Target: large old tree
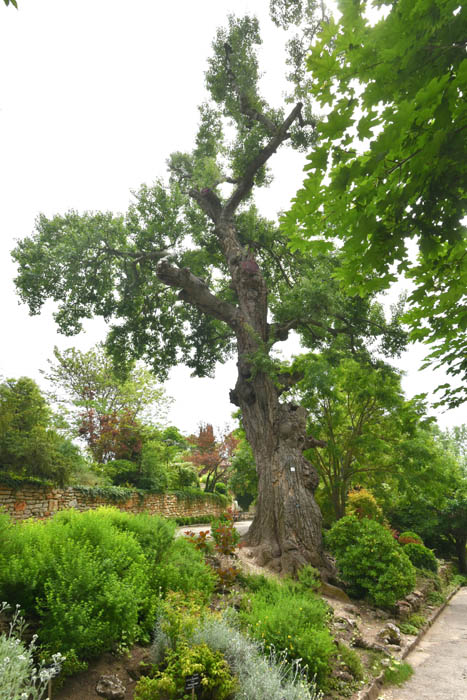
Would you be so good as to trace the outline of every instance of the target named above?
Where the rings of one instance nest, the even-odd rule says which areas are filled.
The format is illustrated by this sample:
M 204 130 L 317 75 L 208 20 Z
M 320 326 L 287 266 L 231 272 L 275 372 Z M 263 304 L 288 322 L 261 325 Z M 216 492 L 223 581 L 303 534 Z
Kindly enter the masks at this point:
M 16 286 L 33 313 L 38 313 L 45 299 L 53 298 L 59 305 L 55 318 L 61 331 L 69 335 L 81 331 L 81 320 L 99 314 L 111 324 L 106 346 L 122 368 L 129 359 L 144 358 L 163 379 L 170 367 L 184 361 L 198 377 L 212 373 L 216 363 L 236 352 L 239 376 L 229 398 L 241 409 L 246 435 L 254 453 L 259 479 L 259 495 L 256 516 L 248 534 L 248 544 L 254 547 L 260 563 L 269 562 L 277 570 L 293 571 L 307 562 L 327 570 L 321 535 L 321 515 L 313 496 L 319 478 L 302 453 L 315 443 L 306 433 L 306 411 L 282 396 L 299 377 L 271 356 L 272 347 L 296 328 L 308 346 L 316 348 L 345 333 L 353 350 L 358 352 L 362 337 L 371 338 L 386 330 L 384 319 L 365 300 L 341 298 L 331 277 L 338 260 L 324 251 L 314 257 L 290 252 L 285 238 L 274 224 L 261 217 L 251 201 L 253 189 L 269 182 L 268 162 L 282 145 L 308 149 L 313 144 L 315 123 L 299 69 L 293 70 L 295 102 L 284 109 L 271 107 L 258 93 L 259 72 L 255 48 L 260 42 L 257 20 L 230 18 L 227 29 L 218 30 L 205 79 L 210 98 L 200 109 L 200 123 L 193 152 L 172 154 L 168 162 L 169 180 L 140 188 L 126 215 L 70 212 L 50 219 L 40 215 L 34 235 L 20 242 L 13 254 L 20 267 Z M 295 2 L 288 17 L 288 4 L 273 3 L 277 23 L 300 19 Z M 294 60 L 299 64 L 301 46 L 298 39 L 292 43 Z M 384 335 L 386 350 L 391 336 Z

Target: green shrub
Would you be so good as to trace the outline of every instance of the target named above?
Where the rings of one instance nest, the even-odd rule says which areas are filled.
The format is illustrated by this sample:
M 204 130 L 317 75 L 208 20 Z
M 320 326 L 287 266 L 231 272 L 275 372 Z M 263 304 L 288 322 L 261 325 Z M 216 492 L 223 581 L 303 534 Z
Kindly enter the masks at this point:
M 399 535 L 398 540 L 400 544 L 405 545 L 403 544 L 414 543 L 423 544 L 423 540 L 416 532 L 410 531 L 404 531 Z
M 407 622 L 418 629 L 422 629 L 426 623 L 426 619 L 424 616 L 417 613 L 413 613 L 409 618 Z
M 123 641 L 128 645 L 137 640 L 148 640 L 159 601 L 159 594 L 155 574 L 160 566 L 160 561 L 172 538 L 174 525 L 146 515 L 134 516 L 109 508 L 81 513 L 65 510 L 46 522 L 26 521 L 7 530 L 2 547 L 2 557 L 8 560 L 8 566 L 0 568 L 0 594 L 20 604 L 28 617 L 39 618 L 39 639 L 49 650 L 67 652 L 68 658 L 88 659 L 104 651 L 113 649 Z
M 138 683 L 135 689 L 135 700 L 155 700 L 159 698 L 174 700 L 184 697 L 185 681 L 186 677 L 196 673 L 201 676 L 201 683 L 196 696 L 202 700 L 224 700 L 232 695 L 235 688 L 235 681 L 223 656 L 220 652 L 211 650 L 206 644 L 190 645 L 184 641 L 178 644 L 176 650 L 169 649 L 164 660 L 165 669 L 157 672 L 154 678 L 142 678 Z
M 337 645 L 338 653 L 338 657 L 340 664 L 346 667 L 354 678 L 356 680 L 362 680 L 364 676 L 364 669 L 359 655 L 354 650 L 350 648 L 343 642 L 339 641 Z
M 433 552 L 422 544 L 410 542 L 403 546 L 404 553 L 408 556 L 415 568 L 428 570 L 437 573 L 438 569 L 438 562 Z
M 219 493 L 227 496 L 228 494 L 228 485 L 222 482 L 217 482 L 214 489 L 216 493 Z
M 307 681 L 305 672 L 299 661 L 289 664 L 283 654 L 278 655 L 273 650 L 267 658 L 262 652 L 261 644 L 245 637 L 236 626 L 236 615 L 229 609 L 222 619 L 212 616 L 206 616 L 194 631 L 191 638 L 195 644 L 204 643 L 210 648 L 223 654 L 236 677 L 238 683 L 234 698 L 238 700 L 318 700 L 321 696 L 314 683 Z
M 415 626 L 407 622 L 402 622 L 398 625 L 400 629 L 400 630 L 403 634 L 417 636 L 419 631 L 419 629 Z
M 348 585 L 350 594 L 358 598 L 367 596 L 374 604 L 384 607 L 391 607 L 414 588 L 416 580 L 415 570 L 410 560 L 388 530 L 377 522 L 366 518 L 360 520 L 353 516 L 346 516 L 334 524 L 326 537 L 327 544 L 336 557 L 337 565 L 344 580 Z
M 266 649 L 274 648 L 287 654 L 289 659 L 302 659 L 307 666 L 311 677 L 316 676 L 318 684 L 323 683 L 329 669 L 331 657 L 336 654 L 333 639 L 326 625 L 329 610 L 323 600 L 312 594 L 297 591 L 293 584 L 281 584 L 273 580 L 264 580 L 257 591 L 244 598 L 244 608 L 240 613 L 240 618 L 253 638 L 264 643 Z
M 315 568 L 309 565 L 306 565 L 299 570 L 298 575 L 298 586 L 301 590 L 317 592 L 320 587 L 321 583 L 321 579 L 319 571 Z
M 384 520 L 383 512 L 372 493 L 365 489 L 351 490 L 348 495 L 346 510 L 346 515 L 353 515 L 360 519 L 365 518 L 373 519 L 382 524 Z
M 205 564 L 203 554 L 184 538 L 180 538 L 175 540 L 163 556 L 161 564 L 155 573 L 155 582 L 164 594 L 169 591 L 182 591 L 186 593 L 195 590 L 202 594 L 207 599 L 213 592 L 217 579 L 211 568 Z

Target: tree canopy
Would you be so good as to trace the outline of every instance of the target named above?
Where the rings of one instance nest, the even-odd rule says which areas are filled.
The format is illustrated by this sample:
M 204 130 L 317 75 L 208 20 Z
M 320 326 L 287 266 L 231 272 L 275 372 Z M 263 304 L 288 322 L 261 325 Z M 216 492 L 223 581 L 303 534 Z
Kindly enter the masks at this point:
M 308 59 L 310 92 L 327 114 L 317 125 L 318 143 L 309 158 L 307 178 L 284 222 L 296 249 L 305 249 L 304 239 L 311 238 L 311 248 L 321 250 L 324 238 L 342 240 L 343 263 L 336 273 L 354 293 L 385 289 L 403 271 L 416 286 L 409 298 L 410 308 L 407 318 L 412 328 L 412 338 L 434 344 L 428 359 L 437 366 L 444 364 L 451 375 L 467 379 L 467 318 L 465 300 L 467 277 L 466 235 L 463 219 L 467 212 L 467 106 L 466 8 L 456 0 L 403 0 L 391 2 L 339 0 L 340 19 L 330 19 L 319 34 Z M 445 387 L 443 399 L 453 406 L 464 401 L 467 389 Z M 407 240 L 416 240 L 419 254 L 414 262 Z M 374 21 L 375 10 L 380 18 Z

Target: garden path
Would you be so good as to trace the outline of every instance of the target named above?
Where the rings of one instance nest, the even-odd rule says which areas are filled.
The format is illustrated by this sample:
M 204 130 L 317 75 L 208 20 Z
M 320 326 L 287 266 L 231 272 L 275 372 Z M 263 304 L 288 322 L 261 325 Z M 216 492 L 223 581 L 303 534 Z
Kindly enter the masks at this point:
M 467 588 L 461 588 L 459 592 L 454 596 L 438 619 L 428 631 L 417 647 L 408 655 L 407 660 L 414 669 L 414 676 L 400 688 L 393 688 L 384 691 L 378 700 L 467 700 Z

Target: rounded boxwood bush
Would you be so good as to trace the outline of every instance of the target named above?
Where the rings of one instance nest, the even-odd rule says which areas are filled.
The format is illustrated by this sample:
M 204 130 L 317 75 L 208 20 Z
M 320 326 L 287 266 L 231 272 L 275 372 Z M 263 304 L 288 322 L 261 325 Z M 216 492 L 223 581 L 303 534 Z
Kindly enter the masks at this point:
M 425 569 L 437 573 L 438 569 L 438 564 L 435 556 L 431 550 L 422 544 L 410 542 L 410 543 L 404 545 L 403 548 L 404 553 L 408 556 L 414 566 L 419 569 Z
M 348 585 L 350 594 L 358 598 L 368 597 L 371 602 L 382 607 L 391 607 L 414 588 L 416 580 L 415 569 L 410 560 L 389 530 L 377 522 L 366 518 L 360 520 L 354 516 L 346 516 L 335 523 L 327 534 L 326 540 L 327 545 L 335 556 L 337 565 L 344 580 Z

